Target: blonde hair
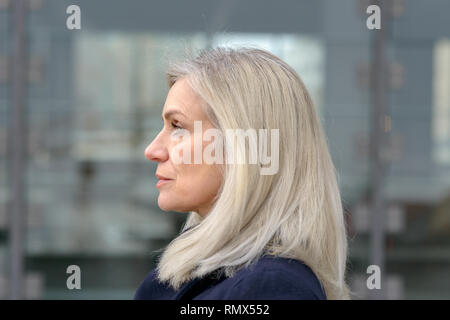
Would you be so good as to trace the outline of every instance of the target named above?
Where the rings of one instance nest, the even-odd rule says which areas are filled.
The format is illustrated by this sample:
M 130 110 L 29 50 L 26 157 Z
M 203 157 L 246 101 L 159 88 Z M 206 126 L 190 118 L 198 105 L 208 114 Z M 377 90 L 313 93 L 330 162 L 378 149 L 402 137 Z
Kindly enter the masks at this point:
M 345 281 L 347 252 L 347 236 L 341 200 L 334 167 L 317 113 L 308 92 L 299 76 L 290 66 L 274 55 L 261 49 L 249 48 L 230 49 L 221 47 L 202 51 L 198 55 L 173 64 L 167 72 L 169 88 L 180 78 L 186 78 L 192 89 L 202 97 L 206 104 L 204 109 L 213 124 L 220 130 L 258 128 L 279 129 L 279 171 L 274 175 L 260 175 L 260 166 L 252 164 L 226 164 L 221 188 L 209 213 L 204 218 L 195 212 L 191 212 L 180 234 L 164 250 L 157 267 L 159 280 L 168 282 L 176 290 L 185 282 L 220 268 L 230 277 L 266 253 L 277 256 L 298 259 L 311 268 L 321 282 L 328 299 L 349 299 L 349 290 Z

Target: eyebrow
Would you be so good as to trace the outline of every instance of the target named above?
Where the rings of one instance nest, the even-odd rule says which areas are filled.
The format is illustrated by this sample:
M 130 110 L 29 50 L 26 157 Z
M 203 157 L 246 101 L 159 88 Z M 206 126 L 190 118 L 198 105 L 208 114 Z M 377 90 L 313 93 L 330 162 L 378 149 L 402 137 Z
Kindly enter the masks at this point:
M 171 115 L 176 114 L 180 114 L 185 117 L 187 116 L 182 112 L 178 110 L 170 110 L 168 111 L 163 115 L 162 116 L 163 121 L 165 117 L 167 120 Z

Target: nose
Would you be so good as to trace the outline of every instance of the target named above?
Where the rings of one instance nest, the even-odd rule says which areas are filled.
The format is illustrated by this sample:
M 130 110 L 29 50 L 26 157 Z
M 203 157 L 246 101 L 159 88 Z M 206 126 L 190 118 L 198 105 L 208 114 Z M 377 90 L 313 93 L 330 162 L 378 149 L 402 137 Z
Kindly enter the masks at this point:
M 160 134 L 149 144 L 150 145 L 146 148 L 144 153 L 146 158 L 151 161 L 160 162 L 164 162 L 168 160 L 169 154 L 166 147 L 163 144 L 160 138 Z

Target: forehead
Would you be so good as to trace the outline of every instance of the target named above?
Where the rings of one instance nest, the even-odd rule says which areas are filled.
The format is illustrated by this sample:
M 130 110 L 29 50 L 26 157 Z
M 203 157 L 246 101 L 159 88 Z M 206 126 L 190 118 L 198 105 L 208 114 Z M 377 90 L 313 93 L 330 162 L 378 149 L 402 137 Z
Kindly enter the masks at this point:
M 201 119 L 205 118 L 205 116 L 202 108 L 203 100 L 189 85 L 186 79 L 182 78 L 175 82 L 175 84 L 170 88 L 163 110 L 163 116 L 167 113 L 171 113 L 175 111 L 182 112 L 185 117 L 193 119 Z

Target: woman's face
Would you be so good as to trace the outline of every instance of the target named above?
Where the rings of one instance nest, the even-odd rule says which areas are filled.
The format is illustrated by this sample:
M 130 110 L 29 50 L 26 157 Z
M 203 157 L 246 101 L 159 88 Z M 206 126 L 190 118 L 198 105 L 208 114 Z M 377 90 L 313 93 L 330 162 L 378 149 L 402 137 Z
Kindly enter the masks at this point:
M 208 164 L 202 159 L 200 164 L 194 163 L 194 146 L 195 136 L 201 133 L 202 137 L 197 137 L 197 141 L 201 141 L 203 150 L 209 142 L 203 142 L 203 132 L 214 127 L 204 114 L 201 104 L 203 100 L 191 88 L 185 79 L 181 78 L 170 88 L 163 110 L 163 128 L 157 136 L 145 150 L 145 155 L 147 159 L 158 163 L 156 174 L 159 181 L 156 186 L 159 190 L 158 205 L 162 210 L 184 212 L 194 211 L 203 216 L 207 215 L 213 204 L 213 199 L 216 195 L 222 182 L 222 177 L 219 164 Z M 178 153 L 182 158 L 184 150 L 190 150 L 191 154 L 190 164 L 172 160 L 172 153 L 176 144 Z M 194 121 L 201 121 L 202 131 L 194 133 Z M 174 138 L 178 138 L 176 142 Z

